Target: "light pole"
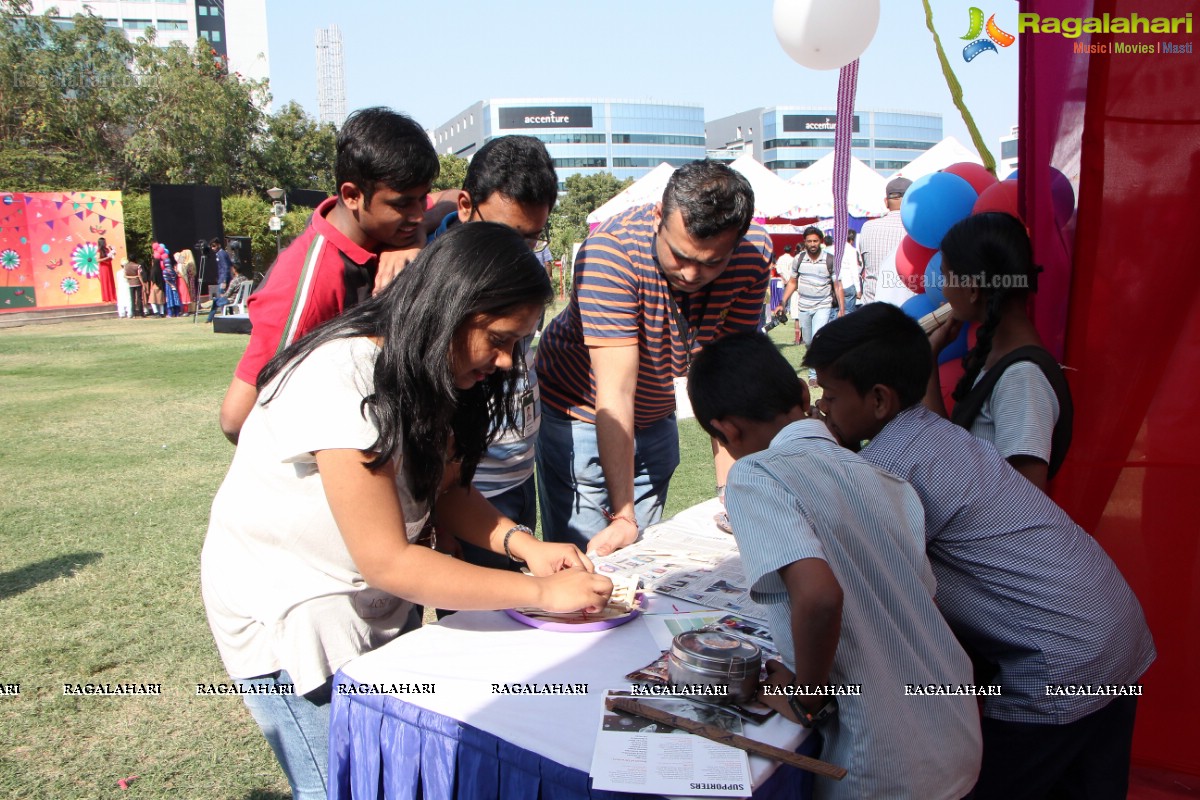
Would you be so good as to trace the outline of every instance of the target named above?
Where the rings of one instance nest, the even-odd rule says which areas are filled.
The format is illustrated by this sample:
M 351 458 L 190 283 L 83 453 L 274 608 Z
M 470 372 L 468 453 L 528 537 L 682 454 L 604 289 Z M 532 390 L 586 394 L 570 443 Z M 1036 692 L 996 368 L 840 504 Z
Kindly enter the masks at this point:
M 281 232 L 283 225 L 283 217 L 287 212 L 287 207 L 285 191 L 278 187 L 274 187 L 267 190 L 267 193 L 273 202 L 272 209 L 272 215 L 269 221 L 269 229 L 276 233 L 277 245 L 277 258 L 281 249 Z

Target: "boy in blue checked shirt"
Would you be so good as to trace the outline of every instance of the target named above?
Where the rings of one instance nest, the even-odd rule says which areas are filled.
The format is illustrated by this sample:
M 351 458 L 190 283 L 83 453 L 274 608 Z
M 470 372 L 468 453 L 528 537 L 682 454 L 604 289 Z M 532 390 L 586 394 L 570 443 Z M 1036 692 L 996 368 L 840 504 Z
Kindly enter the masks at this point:
M 924 550 L 924 521 L 919 498 L 910 486 L 840 447 L 820 420 L 808 419 L 808 391 L 771 342 L 760 334 L 734 334 L 706 346 L 695 359 L 689 374 L 689 393 L 698 421 L 738 459 L 729 474 L 726 505 L 754 598 L 768 609 L 768 624 L 785 663 L 772 662 L 760 698 L 792 722 L 819 729 L 824 741 L 821 757 L 849 770 L 842 782 L 817 778 L 814 788 L 817 798 L 908 798 L 957 800 L 967 794 L 979 774 L 980 738 L 976 699 L 966 693 L 914 697 L 906 685 L 970 685 L 971 663 L 933 603 L 934 581 Z
M 937 605 L 979 667 L 994 673 L 1003 695 L 985 699 L 983 715 L 983 765 L 973 799 L 1054 797 L 1125 798 L 1138 682 L 1155 657 L 1155 649 L 1139 603 L 1115 565 L 1096 541 L 1041 491 L 1012 468 L 991 445 L 925 408 L 921 402 L 934 363 L 928 340 L 919 325 L 896 307 L 878 302 L 821 329 L 805 357 L 824 391 L 819 406 L 837 440 L 870 462 L 911 482 L 924 506 L 927 550 L 937 582 Z

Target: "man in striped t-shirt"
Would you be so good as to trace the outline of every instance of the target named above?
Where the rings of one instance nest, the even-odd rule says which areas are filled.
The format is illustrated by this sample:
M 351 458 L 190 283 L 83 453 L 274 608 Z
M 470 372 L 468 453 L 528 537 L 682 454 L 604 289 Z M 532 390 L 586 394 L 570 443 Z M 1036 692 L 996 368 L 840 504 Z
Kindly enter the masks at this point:
M 318 206 L 306 231 L 278 256 L 259 288 L 249 297 L 248 310 L 253 332 L 224 399 L 220 413 L 221 427 L 227 438 L 236 444 L 242 424 L 257 398 L 257 375 L 271 358 L 307 332 L 372 295 L 378 266 L 377 255 L 382 247 L 409 248 L 423 244 L 424 213 L 431 182 L 439 173 L 439 161 L 427 134 L 414 120 L 384 108 L 361 109 L 348 117 L 338 134 L 335 176 L 338 194 Z
M 572 542 L 602 556 L 633 542 L 642 528 L 660 519 L 670 479 L 679 459 L 675 379 L 684 377 L 693 352 L 732 331 L 752 331 L 758 328 L 773 250 L 764 229 L 751 225 L 754 193 L 745 178 L 721 163 L 700 160 L 679 168 L 670 178 L 661 203 L 634 208 L 608 221 L 587 239 L 576 262 L 574 291 L 568 307 L 545 329 L 536 357 L 544 415 L 537 445 L 538 492 L 544 536 L 549 540 Z M 729 461 L 718 456 L 717 483 L 722 485 Z

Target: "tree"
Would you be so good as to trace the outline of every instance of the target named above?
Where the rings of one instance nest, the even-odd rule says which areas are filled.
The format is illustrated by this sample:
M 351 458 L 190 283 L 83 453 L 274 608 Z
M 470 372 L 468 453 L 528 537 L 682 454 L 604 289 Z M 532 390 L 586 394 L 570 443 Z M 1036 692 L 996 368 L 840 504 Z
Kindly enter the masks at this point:
M 292 101 L 267 118 L 265 133 L 258 142 L 256 172 L 251 182 L 258 188 L 277 186 L 286 189 L 317 189 L 331 194 L 335 191 L 336 130 L 331 123 L 320 123 L 306 113 L 302 106 Z
M 125 160 L 133 172 L 132 182 L 140 186 L 156 183 L 216 185 L 231 191 L 253 188 L 248 183 L 255 161 L 252 149 L 262 124 L 260 105 L 267 97 L 265 84 L 229 74 L 225 60 L 200 39 L 191 50 L 176 42 L 163 49 L 154 45 L 152 28 L 136 45 L 136 67 L 139 77 L 134 106 L 138 124 L 125 149 Z
M 269 228 L 272 207 L 271 200 L 249 193 L 234 194 L 222 197 L 222 208 L 224 231 L 229 236 L 247 236 L 251 238 L 251 252 L 242 254 L 243 261 L 250 259 L 250 270 L 245 276 L 255 278 L 254 273 L 265 273 L 275 260 L 277 237 Z M 290 208 L 283 218 L 283 226 L 278 239 L 284 246 L 302 233 L 307 226 L 312 209 L 296 206 Z
M 136 83 L 128 68 L 135 47 L 118 31 L 107 29 L 104 20 L 90 12 L 73 16 L 71 25 L 57 25 L 48 14 L 30 15 L 28 3 L 5 0 L 0 6 L 0 140 L 0 184 L 12 188 L 73 190 L 118 187 L 124 147 L 131 129 L 128 105 Z
M 432 191 L 437 191 L 461 188 L 465 180 L 468 164 L 467 160 L 452 154 L 439 154 L 440 171 L 439 175 L 432 184 Z
M 603 172 L 585 176 L 577 173 L 566 179 L 566 195 L 560 198 L 550 219 L 551 252 L 565 263 L 569 260 L 573 243 L 583 241 L 588 232 L 586 217 L 594 210 L 633 183 L 633 179 L 618 180 L 611 173 Z
M 153 236 L 149 194 L 140 192 L 127 192 L 122 195 L 124 215 L 126 247 L 129 259 L 143 264 L 148 263 L 150 256 L 150 247 Z

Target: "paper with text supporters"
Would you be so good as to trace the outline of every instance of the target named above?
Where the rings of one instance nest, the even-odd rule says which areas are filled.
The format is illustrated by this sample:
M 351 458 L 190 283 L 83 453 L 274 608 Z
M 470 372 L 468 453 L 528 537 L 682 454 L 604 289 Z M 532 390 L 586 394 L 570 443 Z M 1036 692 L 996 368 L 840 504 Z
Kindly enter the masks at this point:
M 596 741 L 590 773 L 593 789 L 663 795 L 702 797 L 749 797 L 752 793 L 748 755 L 744 751 L 697 736 L 671 729 L 636 716 L 605 709 Z M 667 712 L 715 725 L 735 733 L 742 733 L 742 720 L 717 706 L 700 704 L 680 698 L 660 697 L 638 697 L 639 702 L 644 701 Z M 628 696 L 628 692 L 614 692 L 609 695 Z

